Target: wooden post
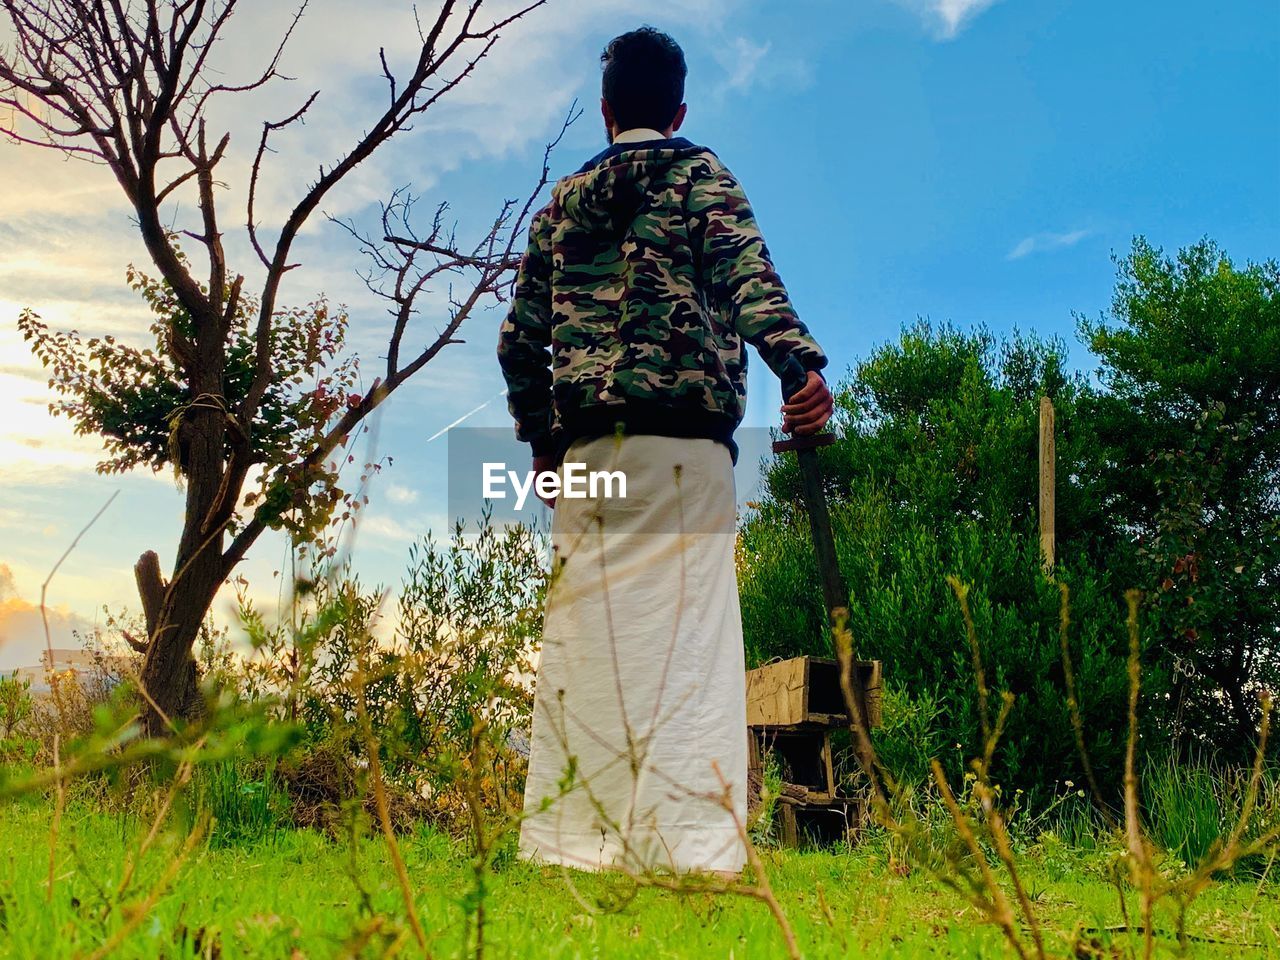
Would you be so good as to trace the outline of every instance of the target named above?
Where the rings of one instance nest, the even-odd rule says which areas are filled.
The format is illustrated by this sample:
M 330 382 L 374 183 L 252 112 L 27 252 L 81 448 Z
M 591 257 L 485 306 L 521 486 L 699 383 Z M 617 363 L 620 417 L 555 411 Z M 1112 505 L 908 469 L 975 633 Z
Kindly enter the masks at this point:
M 1049 396 L 1042 396 L 1039 411 L 1039 509 L 1040 543 L 1043 563 L 1046 572 L 1051 574 L 1055 563 L 1056 544 L 1055 539 L 1055 492 L 1056 470 L 1055 427 L 1055 411 Z

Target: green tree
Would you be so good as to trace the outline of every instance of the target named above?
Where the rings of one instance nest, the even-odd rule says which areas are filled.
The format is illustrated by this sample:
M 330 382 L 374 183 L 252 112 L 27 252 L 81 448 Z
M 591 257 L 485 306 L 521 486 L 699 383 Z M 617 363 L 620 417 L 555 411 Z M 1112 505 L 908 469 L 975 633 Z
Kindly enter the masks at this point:
M 1181 742 L 1204 741 L 1224 755 L 1243 760 L 1253 750 L 1260 711 L 1256 691 L 1280 687 L 1280 269 L 1274 261 L 1237 268 L 1215 244 L 1205 239 L 1169 257 L 1139 237 L 1128 256 L 1118 261 L 1119 277 L 1109 317 L 1080 321 L 1081 333 L 1102 362 L 1098 375 L 1109 391 L 1099 399 L 1095 416 L 1117 515 L 1124 517 L 1139 545 L 1152 642 L 1173 676 L 1171 733 Z
M 842 571 L 849 586 L 852 626 L 859 654 L 884 660 L 886 683 L 903 697 L 931 704 L 944 761 L 958 773 L 958 742 L 971 756 L 978 726 L 970 655 L 960 611 L 945 578 L 953 573 L 973 585 L 970 597 L 992 689 L 1011 691 L 1018 698 L 998 761 L 1004 783 L 1033 791 L 1050 790 L 1056 780 L 1082 780 L 1066 703 L 1058 635 L 1059 589 L 1043 575 L 1038 547 L 1037 468 L 1039 397 L 1047 393 L 1056 404 L 1058 448 L 1058 578 L 1072 588 L 1075 625 L 1070 636 L 1088 739 L 1097 766 L 1105 777 L 1119 762 L 1125 685 L 1122 593 L 1132 566 L 1122 524 L 1105 510 L 1106 487 L 1096 468 L 1090 415 L 1095 393 L 1083 375 L 1067 373 L 1064 344 L 1023 335 L 999 342 L 986 330 L 966 332 L 921 322 L 859 364 L 838 390 L 840 441 L 822 451 Z M 740 569 L 745 634 L 752 661 L 806 653 L 829 654 L 805 521 L 799 507 L 797 466 L 785 456 L 768 467 L 765 500 L 743 529 Z
M 103 469 L 173 465 L 185 484 L 184 524 L 167 579 L 156 553 L 147 551 L 135 567 L 147 629 L 141 680 L 146 689 L 145 726 L 153 734 L 199 706 L 192 646 L 218 590 L 266 528 L 289 526 L 291 513 L 307 531 L 327 519 L 342 496 L 336 489 L 336 470 L 350 457 L 345 448 L 381 403 L 447 346 L 481 301 L 501 295 L 517 264 L 515 246 L 548 170 L 523 206 L 507 200 L 474 247 L 459 247 L 438 206 L 429 231 L 414 231 L 411 196 L 400 190 L 385 204 L 373 238 L 346 224 L 372 262 L 366 282 L 391 305 L 385 367 L 362 394 L 342 374 L 319 373 L 345 322 L 318 303 L 302 312 L 281 307 L 286 275 L 297 266 L 295 241 L 352 172 L 466 79 L 508 25 L 545 1 L 533 0 L 485 26 L 478 1 L 462 11 L 443 3 L 433 20 L 418 21 L 418 47 L 400 72 L 382 55 L 374 68 L 386 85 L 386 96 L 311 183 L 302 182 L 296 164 L 282 173 L 299 198 L 278 225 L 264 224 L 255 203 L 265 176 L 282 175 L 269 161 L 273 134 L 303 119 L 320 95 L 316 90 L 286 118 L 264 119 L 251 162 L 235 167 L 227 152 L 232 135 L 217 126 L 226 99 L 254 92 L 280 77 L 281 56 L 305 4 L 285 31 L 273 56 L 256 75 L 229 77 L 211 63 L 211 53 L 227 38 L 238 3 L 102 4 L 8 0 L 1 5 L 7 37 L 0 54 L 0 102 L 10 107 L 0 132 L 25 148 L 44 148 L 104 165 L 120 186 L 157 275 L 132 277 L 156 313 L 152 344 L 142 348 L 51 332 L 28 312 L 22 328 L 52 372 L 52 385 L 65 399 L 54 408 L 70 416 L 81 432 L 102 434 L 110 452 Z M 423 290 L 448 281 L 450 298 L 434 334 L 419 337 L 411 330 Z M 237 274 L 227 261 L 228 223 L 246 224 L 236 240 L 255 255 L 254 274 Z M 248 208 L 228 217 L 222 188 L 237 181 Z M 268 475 L 254 503 L 243 498 L 252 471 Z M 190 236 L 198 256 L 183 254 L 177 236 Z

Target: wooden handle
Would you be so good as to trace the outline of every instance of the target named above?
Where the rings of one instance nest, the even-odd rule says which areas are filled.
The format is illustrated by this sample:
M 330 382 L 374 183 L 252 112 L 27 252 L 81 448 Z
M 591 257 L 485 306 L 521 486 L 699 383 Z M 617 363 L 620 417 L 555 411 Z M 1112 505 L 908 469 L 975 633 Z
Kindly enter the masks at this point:
M 824 432 L 815 434 L 796 436 L 788 439 L 772 442 L 772 449 L 774 453 L 814 449 L 833 444 L 837 438 L 834 434 Z

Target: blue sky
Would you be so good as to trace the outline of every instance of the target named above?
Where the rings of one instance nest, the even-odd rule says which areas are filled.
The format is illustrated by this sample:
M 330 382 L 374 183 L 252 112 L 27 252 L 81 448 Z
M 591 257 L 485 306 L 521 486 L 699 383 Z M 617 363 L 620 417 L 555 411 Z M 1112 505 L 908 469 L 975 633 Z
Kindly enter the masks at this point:
M 392 185 L 412 181 L 428 203 L 447 198 L 464 231 L 533 183 L 543 147 L 575 96 L 586 111 L 553 156 L 553 174 L 568 173 L 604 144 L 598 113 L 599 50 L 612 35 L 646 21 L 669 30 L 685 47 L 689 71 L 685 136 L 711 146 L 743 182 L 783 278 L 802 316 L 842 371 L 917 317 L 1058 335 L 1074 343 L 1073 311 L 1096 315 L 1108 306 L 1117 254 L 1139 233 L 1168 251 L 1210 235 L 1238 262 L 1280 255 L 1280 4 L 1002 0 L 796 0 L 786 4 L 729 0 L 686 5 L 553 0 L 500 42 L 461 95 L 354 178 L 329 211 L 363 221 Z M 28 630 L 4 612 L 29 611 L 43 578 L 83 521 L 116 489 L 121 494 L 58 574 L 49 596 L 63 607 L 56 630 L 86 625 L 102 605 L 136 607 L 130 567 L 142 550 L 155 547 L 170 565 L 182 498 L 170 476 L 95 477 L 93 444 L 43 413 L 44 383 L 13 328 L 17 310 L 30 304 L 54 324 L 136 335 L 144 317 L 122 286 L 124 266 L 145 261 L 115 187 L 103 171 L 0 144 L 0 174 L 31 185 L 0 199 L 0 391 L 11 410 L 0 444 L 0 667 Z M 503 389 L 493 352 L 500 311 L 479 313 L 461 333 L 469 342 L 441 356 L 392 401 L 381 422 L 378 451 L 396 458 L 377 486 L 354 559 L 365 580 L 395 583 L 413 537 L 445 527 L 444 441 L 426 438 Z M 377 45 L 403 30 L 406 4 L 381 3 L 353 21 L 350 6 L 331 1 L 314 7 L 285 64 L 300 80 L 256 104 L 274 114 L 304 95 L 312 78 L 327 92 L 307 129 L 283 140 L 269 203 L 290 196 L 289 164 L 308 168 L 333 153 L 383 91 L 374 83 Z M 355 341 L 372 366 L 387 320 L 352 274 L 358 260 L 344 234 L 323 224 L 305 238 L 303 270 L 291 276 L 286 299 L 301 303 L 322 289 L 351 308 Z M 245 571 L 264 596 L 285 552 L 278 541 L 263 541 Z M 777 388 L 756 364 L 748 423 L 771 424 Z M 467 422 L 478 427 L 507 425 L 500 398 Z M 233 61 L 272 29 L 249 19 Z M 1087 368 L 1089 356 L 1076 345 L 1073 358 Z

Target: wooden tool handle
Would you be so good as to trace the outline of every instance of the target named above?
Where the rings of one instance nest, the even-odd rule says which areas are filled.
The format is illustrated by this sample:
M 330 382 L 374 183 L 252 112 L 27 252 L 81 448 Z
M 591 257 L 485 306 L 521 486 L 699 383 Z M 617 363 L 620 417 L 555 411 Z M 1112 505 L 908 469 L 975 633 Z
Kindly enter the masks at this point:
M 834 434 L 823 432 L 815 434 L 794 436 L 787 439 L 772 442 L 772 449 L 774 453 L 781 453 L 789 451 L 798 451 L 814 449 L 833 444 L 837 439 Z

